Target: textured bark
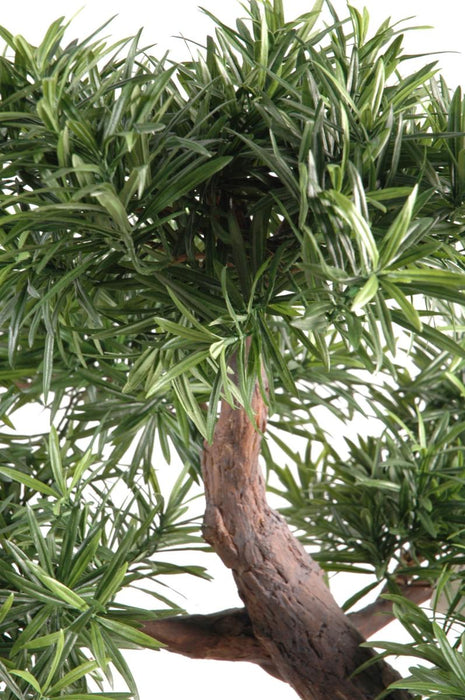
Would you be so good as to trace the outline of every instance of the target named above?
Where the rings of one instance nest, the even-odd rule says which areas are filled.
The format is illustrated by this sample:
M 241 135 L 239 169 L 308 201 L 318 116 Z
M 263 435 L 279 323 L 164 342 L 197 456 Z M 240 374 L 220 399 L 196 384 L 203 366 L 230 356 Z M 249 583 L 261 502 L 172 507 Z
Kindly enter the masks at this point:
M 204 446 L 203 473 L 207 502 L 203 530 L 205 538 L 232 572 L 252 625 L 254 637 L 258 640 L 277 675 L 292 686 L 301 698 L 308 700 L 367 700 L 373 698 L 400 676 L 388 665 L 381 661 L 351 679 L 353 672 L 372 656 L 372 651 L 360 647 L 363 638 L 337 605 L 323 580 L 321 570 L 291 533 L 285 522 L 266 502 L 264 482 L 258 462 L 261 438 L 260 431 L 264 431 L 266 422 L 266 405 L 256 387 L 253 401 L 256 425 L 252 424 L 243 409 L 233 408 L 223 401 L 212 444 Z M 398 690 L 388 697 L 398 700 L 410 697 L 407 693 Z
M 146 622 L 142 630 L 166 645 L 166 650 L 186 656 L 193 659 L 211 659 L 227 661 L 244 661 L 256 663 L 273 676 L 282 679 L 271 658 L 255 636 L 249 616 L 245 608 L 234 608 L 210 614 L 203 614 L 167 617 L 163 619 Z M 387 625 L 395 619 L 392 601 L 380 597 L 359 611 L 348 613 L 348 618 L 361 634 L 366 639 Z M 419 605 L 428 600 L 432 594 L 432 587 L 425 582 L 419 581 L 400 586 L 399 594 Z
M 194 659 L 210 659 L 228 661 L 245 661 L 255 663 L 259 665 L 270 674 L 282 680 L 270 657 L 262 645 L 256 638 L 247 611 L 243 608 L 237 608 L 206 615 L 193 615 L 172 617 L 147 622 L 141 630 L 165 644 L 168 651 L 181 654 Z

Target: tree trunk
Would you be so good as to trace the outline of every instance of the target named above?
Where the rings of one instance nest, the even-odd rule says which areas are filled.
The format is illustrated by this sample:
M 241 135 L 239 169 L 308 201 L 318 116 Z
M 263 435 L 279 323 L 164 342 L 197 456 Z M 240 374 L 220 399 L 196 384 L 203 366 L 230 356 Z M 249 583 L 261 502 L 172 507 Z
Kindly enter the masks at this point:
M 387 663 L 380 661 L 353 677 L 354 670 L 372 657 L 373 651 L 359 647 L 364 639 L 336 603 L 323 579 L 321 570 L 290 531 L 282 517 L 267 505 L 264 480 L 258 462 L 261 439 L 266 423 L 266 405 L 256 385 L 253 402 L 257 425 L 252 425 L 243 408 L 233 408 L 223 401 L 212 444 L 205 444 L 202 467 L 207 502 L 203 528 L 204 536 L 227 567 L 231 569 L 252 626 L 254 637 L 263 648 L 263 656 L 273 673 L 291 685 L 302 699 L 309 700 L 366 700 L 374 698 L 399 676 Z M 388 697 L 399 700 L 411 697 L 405 691 L 395 691 Z
M 207 503 L 203 528 L 205 538 L 232 572 L 245 608 L 222 611 L 213 614 L 172 617 L 144 622 L 143 631 L 164 643 L 169 651 L 196 658 L 254 662 L 273 676 L 289 683 L 304 700 L 371 700 L 401 676 L 383 661 L 378 661 L 352 677 L 358 667 L 374 657 L 373 651 L 360 647 L 366 636 L 392 619 L 391 602 L 380 599 L 363 610 L 347 617 L 338 606 L 323 579 L 321 570 L 290 532 L 284 520 L 267 505 L 264 481 L 258 463 L 261 438 L 266 422 L 266 404 L 256 387 L 253 402 L 257 425 L 252 424 L 242 408 L 234 408 L 223 402 L 212 445 L 205 444 L 202 464 Z M 420 601 L 432 594 L 427 586 L 404 585 L 406 597 Z M 406 700 L 411 697 L 406 691 L 396 690 L 388 696 L 391 700 Z

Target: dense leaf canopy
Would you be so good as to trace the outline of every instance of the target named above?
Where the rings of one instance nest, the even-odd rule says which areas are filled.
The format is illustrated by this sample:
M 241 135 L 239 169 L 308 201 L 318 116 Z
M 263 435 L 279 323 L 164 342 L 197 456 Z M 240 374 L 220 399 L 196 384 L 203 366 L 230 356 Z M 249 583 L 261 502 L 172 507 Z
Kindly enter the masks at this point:
M 405 23 L 368 28 L 368 16 L 351 7 L 341 20 L 328 2 L 329 24 L 319 21 L 322 2 L 296 21 L 285 22 L 280 1 L 249 1 L 247 17 L 230 28 L 215 18 L 215 33 L 182 64 L 140 46 L 140 35 L 108 46 L 99 32 L 82 41 L 65 42 L 66 23 L 55 21 L 38 47 L 1 29 L 6 48 L 0 63 L 0 321 L 0 413 L 6 426 L 1 435 L 0 675 L 6 698 L 58 697 L 63 689 L 87 698 L 85 677 L 115 666 L 137 693 L 119 646 L 154 644 L 131 625 L 146 614 L 114 601 L 119 590 L 146 578 L 164 610 L 173 607 L 156 584 L 157 576 L 181 570 L 162 561 L 162 550 L 205 546 L 185 507 L 197 481 L 203 439 L 211 440 L 219 397 L 249 407 L 251 390 L 264 365 L 270 388 L 270 427 L 263 451 L 271 488 L 286 499 L 285 515 L 327 570 L 362 570 L 395 588 L 399 574 L 441 581 L 441 591 L 465 560 L 464 371 L 465 104 L 460 89 L 451 92 L 432 62 L 415 61 L 404 50 Z M 433 694 L 440 677 L 464 695 L 463 661 L 420 610 L 400 600 L 400 610 L 437 672 L 418 672 L 417 692 Z M 17 411 L 31 404 L 49 408 L 53 429 L 50 436 L 22 434 Z M 157 447 L 168 463 L 176 452 L 184 468 L 170 493 L 161 494 Z M 376 436 L 354 437 L 362 417 L 376 417 Z M 234 386 L 227 365 L 235 352 L 241 385 Z M 345 431 L 353 436 L 341 447 L 333 434 Z

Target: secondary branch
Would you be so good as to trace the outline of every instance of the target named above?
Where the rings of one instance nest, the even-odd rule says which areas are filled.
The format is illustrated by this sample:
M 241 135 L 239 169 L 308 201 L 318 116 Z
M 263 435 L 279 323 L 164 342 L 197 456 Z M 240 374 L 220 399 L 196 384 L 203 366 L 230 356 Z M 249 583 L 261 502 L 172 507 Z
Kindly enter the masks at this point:
M 141 630 L 165 644 L 168 651 L 181 654 L 194 659 L 210 659 L 228 661 L 245 661 L 257 664 L 273 676 L 281 678 L 269 655 L 255 636 L 250 619 L 245 608 L 238 608 L 205 615 L 193 615 L 169 617 L 163 619 L 146 622 Z
M 366 639 L 387 625 L 395 619 L 393 612 L 393 606 L 392 601 L 379 597 L 372 603 L 363 608 L 348 615 L 352 622 Z M 415 581 L 399 586 L 399 594 L 418 605 L 430 599 L 433 592 L 431 585 L 423 581 Z
M 273 676 L 282 679 L 271 658 L 255 635 L 250 618 L 245 608 L 234 608 L 210 614 L 202 614 L 178 616 L 171 616 L 163 619 L 146 622 L 142 630 L 166 645 L 166 649 L 171 652 L 181 654 L 193 659 L 210 659 L 228 661 L 244 661 L 257 664 Z M 394 620 L 393 603 L 379 596 L 377 600 L 358 611 L 348 614 L 350 621 L 364 637 L 368 638 Z M 432 587 L 425 582 L 418 581 L 403 585 L 398 593 L 417 604 L 421 604 L 432 596 Z

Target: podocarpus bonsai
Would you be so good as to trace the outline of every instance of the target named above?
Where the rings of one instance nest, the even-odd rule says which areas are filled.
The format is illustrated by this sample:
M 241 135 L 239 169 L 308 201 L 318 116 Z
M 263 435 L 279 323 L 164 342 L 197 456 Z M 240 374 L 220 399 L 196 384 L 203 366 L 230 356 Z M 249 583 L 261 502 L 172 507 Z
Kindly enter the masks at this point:
M 139 47 L 139 37 L 107 47 L 97 35 L 65 45 L 63 21 L 54 22 L 38 48 L 2 29 L 7 48 L 0 64 L 0 112 L 2 180 L 0 207 L 1 414 L 7 428 L 1 435 L 0 676 L 3 698 L 112 698 L 88 691 L 88 679 L 111 678 L 112 666 L 126 678 L 129 699 L 138 693 L 120 648 L 165 644 L 169 650 L 194 657 L 253 661 L 292 686 L 303 699 L 374 698 L 395 682 L 383 697 L 407 698 L 409 690 L 431 697 L 464 697 L 465 673 L 460 640 L 454 647 L 445 635 L 452 621 L 460 627 L 460 566 L 464 564 L 463 368 L 465 105 L 459 89 L 452 94 L 432 63 L 410 72 L 400 26 L 387 22 L 370 34 L 367 13 L 351 8 L 343 21 L 327 1 L 328 24 L 318 23 L 324 2 L 294 21 L 285 21 L 281 0 L 251 1 L 233 29 L 214 19 L 215 32 L 189 61 L 177 63 Z M 163 550 L 205 549 L 205 540 L 231 570 L 245 608 L 191 616 L 163 595 L 164 575 L 182 572 L 204 575 L 202 568 L 164 562 Z M 412 644 L 376 646 L 430 661 L 404 681 L 362 641 L 397 615 L 412 635 Z M 341 609 L 333 599 L 322 571 L 366 572 L 368 584 Z M 48 437 L 19 433 L 16 411 L 30 404 L 48 408 L 53 426 Z M 122 605 L 117 593 L 141 582 L 162 605 L 159 611 Z M 163 497 L 159 481 L 160 451 L 168 464 L 174 450 L 184 466 L 171 492 Z M 199 518 L 185 507 L 203 484 L 207 505 L 201 534 Z M 447 597 L 446 615 L 429 617 L 416 604 Z M 353 418 L 376 417 L 373 433 L 354 437 Z M 287 500 L 279 515 L 267 505 L 266 489 Z M 378 587 L 381 596 L 363 607 L 360 601 Z

